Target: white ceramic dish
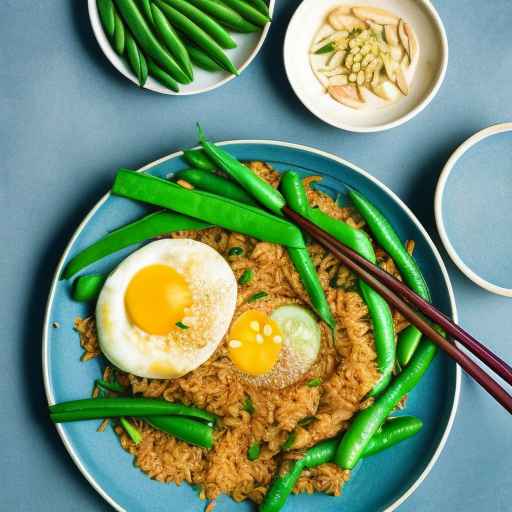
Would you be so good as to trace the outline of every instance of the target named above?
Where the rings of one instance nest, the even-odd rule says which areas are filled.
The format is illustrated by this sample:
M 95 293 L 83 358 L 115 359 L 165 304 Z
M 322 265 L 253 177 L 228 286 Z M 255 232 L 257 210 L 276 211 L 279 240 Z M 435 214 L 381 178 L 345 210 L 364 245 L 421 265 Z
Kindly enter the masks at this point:
M 437 12 L 428 0 L 304 0 L 293 15 L 287 30 L 284 46 L 284 58 L 286 72 L 291 85 L 299 99 L 315 115 L 332 126 L 354 132 L 377 132 L 395 127 L 411 119 L 425 108 L 433 98 L 443 82 L 448 61 L 448 45 L 444 26 Z M 335 7 L 341 5 L 370 5 L 379 7 L 398 15 L 411 24 L 419 40 L 420 54 L 419 60 L 409 95 L 389 105 L 376 109 L 366 109 L 356 110 L 340 104 L 328 95 L 311 70 L 309 59 L 309 49 L 315 34 L 324 21 L 326 15 Z
M 180 91 L 177 93 L 167 88 L 151 77 L 148 77 L 144 88 L 152 91 L 170 95 L 192 95 L 210 91 L 221 86 L 237 77 L 225 71 L 215 72 L 210 72 L 202 70 L 194 66 L 194 81 L 190 84 L 180 85 Z M 237 48 L 224 50 L 241 73 L 245 70 L 256 56 L 261 48 L 267 36 L 271 23 L 267 24 L 260 32 L 248 34 L 229 32 L 237 44 Z M 94 35 L 105 56 L 121 74 L 138 86 L 138 82 L 125 60 L 115 53 L 102 27 L 97 7 L 96 0 L 88 0 L 88 6 L 89 16 Z M 273 14 L 275 0 L 269 0 L 269 14 Z
M 466 152 L 489 137 L 502 133 L 508 132 L 512 132 L 512 123 L 504 123 L 489 127 L 476 133 L 459 146 L 446 163 L 442 171 L 436 187 L 434 205 L 436 222 L 440 237 L 447 252 L 455 264 L 468 278 L 481 287 L 493 293 L 508 297 L 512 297 L 512 288 L 503 287 L 493 283 L 483 277 L 474 271 L 463 259 L 455 248 L 448 234 L 443 207 L 443 199 L 448 180 L 453 170 L 456 165 Z M 481 169 L 482 172 L 486 173 L 488 169 Z M 503 267 L 498 261 L 496 265 Z M 473 226 L 475 230 L 480 226 Z M 506 152 L 506 146 L 502 149 Z

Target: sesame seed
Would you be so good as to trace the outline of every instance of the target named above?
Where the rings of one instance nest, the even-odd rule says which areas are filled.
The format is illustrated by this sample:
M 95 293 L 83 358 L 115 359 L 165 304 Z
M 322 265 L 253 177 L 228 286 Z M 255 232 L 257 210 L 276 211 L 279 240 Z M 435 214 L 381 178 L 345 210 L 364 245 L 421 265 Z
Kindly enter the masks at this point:
M 267 324 L 265 324 L 263 328 L 263 334 L 268 337 L 272 335 L 272 329 L 271 325 Z
M 279 344 L 283 343 L 282 342 L 282 337 L 278 335 L 274 336 L 273 339 L 274 343 Z
M 256 337 L 256 341 L 258 344 L 262 344 L 264 341 L 264 339 L 262 335 L 261 334 L 257 334 Z
M 260 325 L 258 321 L 254 320 L 252 321 L 251 321 L 249 325 L 252 330 L 256 332 L 259 332 L 260 330 Z
M 233 339 L 229 341 L 229 344 L 230 348 L 238 348 L 242 346 L 242 344 L 239 340 Z

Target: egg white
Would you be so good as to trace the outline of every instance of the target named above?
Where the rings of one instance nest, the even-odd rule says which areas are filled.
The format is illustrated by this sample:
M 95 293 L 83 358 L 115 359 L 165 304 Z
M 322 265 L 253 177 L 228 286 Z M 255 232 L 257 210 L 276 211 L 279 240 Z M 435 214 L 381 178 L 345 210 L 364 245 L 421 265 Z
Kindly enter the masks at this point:
M 237 295 L 237 282 L 232 270 L 224 258 L 209 245 L 190 239 L 163 239 L 148 244 L 123 260 L 107 279 L 98 298 L 96 309 L 96 321 L 100 348 L 109 361 L 120 369 L 141 377 L 166 379 L 179 377 L 195 369 L 207 360 L 214 352 L 226 333 L 235 311 Z M 149 334 L 132 324 L 125 308 L 125 292 L 131 280 L 137 272 L 146 267 L 155 264 L 166 265 L 176 270 L 185 278 L 192 294 L 192 306 L 186 315 L 187 331 L 176 329 L 164 336 Z

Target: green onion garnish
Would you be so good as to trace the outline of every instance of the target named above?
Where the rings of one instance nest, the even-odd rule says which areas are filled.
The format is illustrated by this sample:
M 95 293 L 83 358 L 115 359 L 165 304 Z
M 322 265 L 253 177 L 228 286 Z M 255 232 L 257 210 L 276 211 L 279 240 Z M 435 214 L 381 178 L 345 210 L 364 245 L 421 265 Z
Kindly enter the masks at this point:
M 317 387 L 322 384 L 322 380 L 319 378 L 314 378 L 307 382 L 307 386 L 310 387 Z
M 257 292 L 251 296 L 249 298 L 247 301 L 249 303 L 259 300 L 268 296 L 268 293 L 264 291 L 259 291 L 261 292 Z
M 250 397 L 246 397 L 243 404 L 242 409 L 247 412 L 251 414 L 254 413 L 255 409 L 251 399 Z
M 131 439 L 136 445 L 140 443 L 142 439 L 142 435 L 138 429 L 125 418 L 124 417 L 120 417 L 120 422 L 122 426 L 128 435 Z
M 177 321 L 175 325 L 179 328 L 185 330 L 189 328 L 187 325 L 180 321 Z
M 243 285 L 247 284 L 251 281 L 253 277 L 253 273 L 252 269 L 246 269 L 241 276 L 239 280 L 239 284 Z
M 298 423 L 297 424 L 302 427 L 308 426 L 310 424 L 317 419 L 316 418 L 315 416 L 307 416 L 298 421 Z
M 254 461 L 255 460 L 259 457 L 261 449 L 260 443 L 256 442 L 255 442 L 250 445 L 250 446 L 247 453 L 247 456 L 250 461 Z
M 95 382 L 97 387 L 98 387 L 103 390 L 106 390 L 118 393 L 122 393 L 126 391 L 126 388 L 114 380 L 110 381 L 106 381 L 103 379 L 97 379 Z
M 231 247 L 228 252 L 228 256 L 239 256 L 243 254 L 244 252 L 243 248 L 234 246 L 236 247 Z
M 315 51 L 315 54 L 322 54 L 329 53 L 335 50 L 335 44 L 332 42 L 331 42 L 327 44 Z
M 291 449 L 295 441 L 296 437 L 296 433 L 294 432 L 290 432 L 286 440 L 281 447 L 281 449 L 285 451 Z

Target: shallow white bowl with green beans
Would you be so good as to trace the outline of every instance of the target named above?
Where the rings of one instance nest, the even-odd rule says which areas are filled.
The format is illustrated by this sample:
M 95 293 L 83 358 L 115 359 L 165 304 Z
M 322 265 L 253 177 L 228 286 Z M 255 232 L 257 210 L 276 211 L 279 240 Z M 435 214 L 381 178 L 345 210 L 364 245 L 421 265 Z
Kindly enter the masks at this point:
M 179 84 L 179 92 L 175 92 L 163 85 L 149 75 L 143 88 L 159 93 L 171 95 L 191 95 L 207 92 L 222 86 L 237 76 L 226 71 L 207 71 L 193 65 L 194 79 L 190 84 Z M 260 31 L 251 33 L 241 33 L 233 32 L 227 29 L 238 46 L 233 49 L 223 49 L 240 73 L 245 70 L 256 56 L 260 50 L 267 36 L 271 23 L 267 23 Z M 138 79 L 131 69 L 126 59 L 116 53 L 103 28 L 98 11 L 96 0 L 88 0 L 88 8 L 89 16 L 94 35 L 105 56 L 120 73 L 139 87 Z M 275 0 L 268 0 L 269 16 L 273 15 Z

